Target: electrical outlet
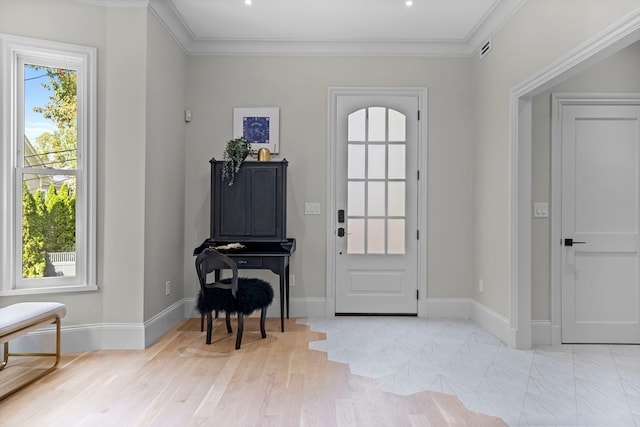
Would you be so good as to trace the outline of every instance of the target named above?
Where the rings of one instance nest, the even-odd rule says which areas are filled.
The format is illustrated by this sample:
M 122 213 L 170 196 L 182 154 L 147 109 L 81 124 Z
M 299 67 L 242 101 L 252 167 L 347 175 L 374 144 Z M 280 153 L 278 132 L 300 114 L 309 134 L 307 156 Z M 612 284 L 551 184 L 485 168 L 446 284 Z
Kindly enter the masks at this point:
M 295 285 L 295 276 L 294 274 L 290 274 L 289 277 L 289 285 L 290 287 L 294 287 Z
M 171 281 L 166 281 L 165 286 L 165 295 L 167 296 L 171 294 Z
M 484 292 L 484 281 L 485 280 L 481 279 L 479 281 L 479 287 L 478 289 L 480 293 Z

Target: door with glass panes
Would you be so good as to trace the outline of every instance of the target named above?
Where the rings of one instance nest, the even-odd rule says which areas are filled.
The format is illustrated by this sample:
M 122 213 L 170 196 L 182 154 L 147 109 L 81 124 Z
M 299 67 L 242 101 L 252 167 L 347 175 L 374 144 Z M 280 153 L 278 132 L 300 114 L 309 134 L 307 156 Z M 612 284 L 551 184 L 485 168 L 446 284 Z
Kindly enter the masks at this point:
M 336 237 L 336 314 L 417 314 L 417 246 L 418 96 L 338 96 L 336 106 L 336 206 L 337 211 Z

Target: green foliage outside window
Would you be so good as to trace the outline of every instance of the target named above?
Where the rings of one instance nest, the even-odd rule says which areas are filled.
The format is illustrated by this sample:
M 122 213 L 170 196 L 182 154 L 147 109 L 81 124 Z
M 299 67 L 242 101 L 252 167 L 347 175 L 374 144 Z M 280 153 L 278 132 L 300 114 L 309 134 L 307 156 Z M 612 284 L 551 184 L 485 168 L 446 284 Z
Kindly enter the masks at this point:
M 52 183 L 45 194 L 40 188 L 32 194 L 24 182 L 23 187 L 23 222 L 22 233 L 23 245 L 22 274 L 24 278 L 42 277 L 46 276 L 46 254 L 58 252 L 75 252 L 75 226 L 76 222 L 75 213 L 75 192 L 70 190 L 69 185 L 63 184 L 58 191 Z
M 44 118 L 52 120 L 56 124 L 56 129 L 53 133 L 45 132 L 36 139 L 35 146 L 39 153 L 47 153 L 46 166 L 61 169 L 75 169 L 77 164 L 77 87 L 77 74 L 74 70 L 27 65 L 31 68 L 43 71 L 49 80 L 42 83 L 42 87 L 50 91 L 49 102 L 42 106 L 37 106 L 32 109 L 41 114 Z

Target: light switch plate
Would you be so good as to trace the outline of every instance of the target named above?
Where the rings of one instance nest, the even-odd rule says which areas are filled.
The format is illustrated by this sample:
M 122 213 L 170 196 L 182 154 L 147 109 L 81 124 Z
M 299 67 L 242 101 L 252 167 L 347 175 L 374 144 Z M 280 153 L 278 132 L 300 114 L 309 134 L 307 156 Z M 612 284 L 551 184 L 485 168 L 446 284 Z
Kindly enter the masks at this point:
M 549 216 L 548 203 L 544 202 L 538 202 L 534 203 L 534 217 L 537 218 L 546 218 Z
M 320 207 L 320 203 L 305 203 L 304 208 L 304 214 L 307 215 L 319 215 L 321 212 Z

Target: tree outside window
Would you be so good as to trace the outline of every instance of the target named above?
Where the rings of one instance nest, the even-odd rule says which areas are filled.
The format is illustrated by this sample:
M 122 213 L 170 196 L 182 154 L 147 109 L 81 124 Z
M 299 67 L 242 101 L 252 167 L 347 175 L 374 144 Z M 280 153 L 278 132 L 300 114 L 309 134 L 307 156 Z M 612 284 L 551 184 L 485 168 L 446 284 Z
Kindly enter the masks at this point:
M 25 129 L 23 157 L 24 169 L 22 176 L 22 278 L 31 278 L 75 275 L 76 229 L 76 180 L 74 174 L 77 170 L 77 118 L 78 114 L 77 91 L 77 74 L 75 70 L 24 63 L 24 83 Z M 39 134 L 31 142 L 29 135 L 33 138 L 35 132 Z

